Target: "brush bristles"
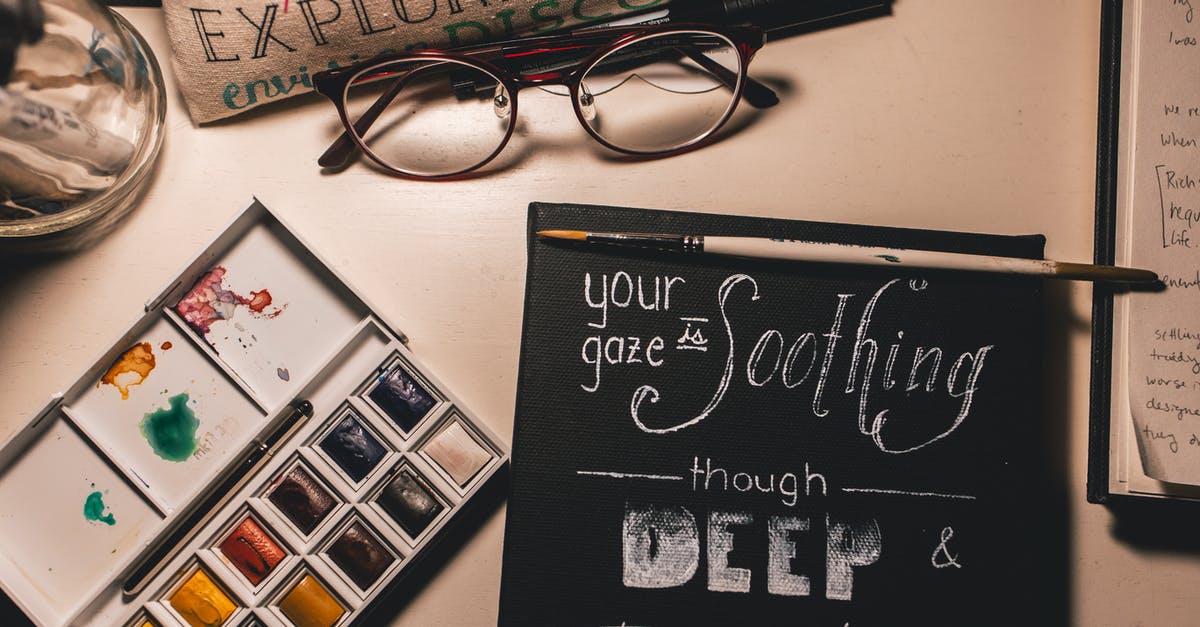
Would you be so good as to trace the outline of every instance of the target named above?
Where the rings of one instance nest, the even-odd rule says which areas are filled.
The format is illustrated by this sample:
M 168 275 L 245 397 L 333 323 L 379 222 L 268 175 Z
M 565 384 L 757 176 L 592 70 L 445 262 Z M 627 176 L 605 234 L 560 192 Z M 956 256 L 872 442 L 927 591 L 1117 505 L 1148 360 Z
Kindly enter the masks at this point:
M 585 241 L 587 236 L 587 232 L 575 230 L 543 230 L 536 232 L 538 236 L 547 238 L 568 240 L 581 241 Z

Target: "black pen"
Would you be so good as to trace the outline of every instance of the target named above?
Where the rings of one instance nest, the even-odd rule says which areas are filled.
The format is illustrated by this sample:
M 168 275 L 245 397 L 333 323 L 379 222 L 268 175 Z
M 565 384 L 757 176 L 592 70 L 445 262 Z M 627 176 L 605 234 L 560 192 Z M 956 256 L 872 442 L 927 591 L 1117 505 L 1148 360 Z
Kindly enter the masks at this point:
M 610 21 L 587 24 L 583 28 L 636 24 L 650 25 L 671 23 L 754 24 L 760 26 L 770 35 L 796 34 L 843 24 L 890 13 L 892 0 L 672 0 L 667 6 Z
M 142 555 L 137 561 L 122 587 L 123 594 L 130 596 L 137 595 L 163 566 L 170 561 L 171 554 L 187 543 L 209 518 L 221 509 L 232 495 L 238 492 L 244 482 L 251 477 L 259 463 L 273 455 L 278 444 L 303 424 L 313 413 L 313 406 L 308 400 L 297 400 L 290 404 L 291 411 L 276 428 L 262 439 L 251 441 L 238 457 L 240 461 L 231 467 L 214 482 L 212 488 L 176 519 Z

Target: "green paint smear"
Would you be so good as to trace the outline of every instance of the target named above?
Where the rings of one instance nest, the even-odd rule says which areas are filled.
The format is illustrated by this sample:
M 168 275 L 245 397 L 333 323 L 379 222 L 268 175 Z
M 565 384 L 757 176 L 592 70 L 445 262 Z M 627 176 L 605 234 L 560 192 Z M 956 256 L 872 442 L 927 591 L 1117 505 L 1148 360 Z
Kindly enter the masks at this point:
M 187 393 L 182 393 L 169 398 L 169 408 L 156 410 L 145 415 L 140 424 L 141 431 L 156 454 L 163 459 L 176 462 L 186 461 L 197 448 L 196 435 L 199 424 L 194 412 L 188 407 L 189 397 Z
M 876 255 L 876 257 L 881 258 L 887 261 L 894 263 L 899 263 L 902 261 L 896 256 L 884 254 L 880 255 Z
M 87 496 L 84 506 L 83 511 L 85 519 L 91 521 L 102 522 L 109 526 L 115 525 L 115 518 L 112 513 L 104 514 L 106 507 L 103 501 L 103 497 L 101 491 L 94 491 Z

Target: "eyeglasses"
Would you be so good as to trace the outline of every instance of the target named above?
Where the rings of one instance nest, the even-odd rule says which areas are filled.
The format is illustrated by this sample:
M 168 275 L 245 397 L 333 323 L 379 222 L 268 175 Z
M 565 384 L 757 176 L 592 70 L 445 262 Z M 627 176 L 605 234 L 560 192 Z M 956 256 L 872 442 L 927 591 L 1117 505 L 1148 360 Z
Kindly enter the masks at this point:
M 344 165 L 358 148 L 387 171 L 410 177 L 441 178 L 464 174 L 485 165 L 500 153 L 516 128 L 518 90 L 529 86 L 570 98 L 577 118 L 593 139 L 613 150 L 630 155 L 669 156 L 706 145 L 731 117 L 740 99 L 760 109 L 778 103 L 776 93 L 746 75 L 749 61 L 765 41 L 762 29 L 751 26 L 670 25 L 666 26 L 597 28 L 458 49 L 452 52 L 426 51 L 386 55 L 352 66 L 324 71 L 312 76 L 314 87 L 335 104 L 346 131 L 317 160 L 324 168 Z

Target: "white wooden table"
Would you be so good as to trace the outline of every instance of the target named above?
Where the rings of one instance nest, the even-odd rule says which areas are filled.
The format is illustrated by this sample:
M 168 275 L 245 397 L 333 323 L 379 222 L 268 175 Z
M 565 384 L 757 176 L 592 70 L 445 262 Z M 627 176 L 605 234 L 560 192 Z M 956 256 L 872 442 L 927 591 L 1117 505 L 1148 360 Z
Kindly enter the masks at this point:
M 522 108 L 530 149 L 515 166 L 485 178 L 445 183 L 398 180 L 358 163 L 340 174 L 323 175 L 314 161 L 339 128 L 332 106 L 315 94 L 204 129 L 192 126 L 178 94 L 161 14 L 155 9 L 123 9 L 163 62 L 169 99 L 167 134 L 156 177 L 129 223 L 92 249 L 73 256 L 2 268 L 0 284 L 0 436 L 7 437 L 99 355 L 133 319 L 148 298 L 256 194 L 411 337 L 411 347 L 500 434 L 511 437 L 523 295 L 526 203 L 535 200 L 581 202 L 944 229 L 1047 235 L 1047 256 L 1068 261 L 1090 261 L 1092 248 L 1099 13 L 1098 3 L 966 3 L 901 0 L 890 17 L 768 43 L 751 66 L 753 74 L 789 83 L 779 105 L 721 144 L 675 158 L 633 164 L 605 159 L 566 109 Z M 1066 502 L 1072 622 L 1081 626 L 1188 624 L 1200 608 L 1200 557 L 1179 553 L 1145 554 L 1112 538 L 1108 510 L 1084 502 L 1091 288 L 1083 284 L 1054 283 L 1047 288 L 1047 396 L 1043 418 L 1060 426 L 1062 466 L 1052 481 Z M 494 625 L 498 605 L 504 513 L 501 507 L 391 620 L 404 625 Z

